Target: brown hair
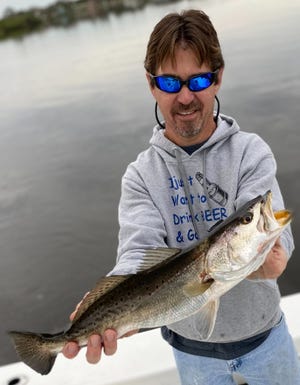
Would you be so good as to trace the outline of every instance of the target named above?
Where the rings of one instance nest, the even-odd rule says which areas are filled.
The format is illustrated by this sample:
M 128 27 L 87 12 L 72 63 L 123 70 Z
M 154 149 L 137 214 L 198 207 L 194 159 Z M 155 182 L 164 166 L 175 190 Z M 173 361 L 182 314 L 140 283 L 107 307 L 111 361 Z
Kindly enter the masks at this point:
M 151 35 L 148 43 L 144 66 L 147 72 L 155 75 L 159 66 L 169 59 L 175 62 L 175 51 L 179 44 L 184 47 L 192 49 L 199 61 L 199 65 L 206 63 L 214 70 L 224 67 L 224 62 L 217 34 L 208 16 L 203 12 L 199 10 L 186 10 L 179 13 L 171 13 L 167 15 L 157 23 Z

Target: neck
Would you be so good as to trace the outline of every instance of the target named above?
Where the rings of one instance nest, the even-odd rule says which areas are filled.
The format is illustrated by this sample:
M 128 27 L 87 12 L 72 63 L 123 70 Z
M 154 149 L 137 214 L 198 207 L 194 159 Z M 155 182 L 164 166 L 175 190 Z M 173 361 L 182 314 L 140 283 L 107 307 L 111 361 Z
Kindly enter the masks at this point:
M 171 141 L 177 145 L 181 147 L 186 147 L 191 146 L 196 144 L 200 144 L 208 140 L 212 135 L 216 129 L 216 124 L 214 120 L 212 120 L 205 128 L 204 130 L 200 130 L 197 134 L 188 136 L 181 135 L 173 129 L 168 129 L 168 124 L 166 127 L 164 135 L 167 138 Z

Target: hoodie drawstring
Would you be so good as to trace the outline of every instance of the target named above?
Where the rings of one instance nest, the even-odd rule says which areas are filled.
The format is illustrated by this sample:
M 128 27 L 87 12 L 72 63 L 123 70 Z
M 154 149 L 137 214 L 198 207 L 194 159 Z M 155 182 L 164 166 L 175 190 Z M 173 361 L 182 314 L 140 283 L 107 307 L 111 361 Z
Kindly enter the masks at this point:
M 195 221 L 196 215 L 196 214 L 194 210 L 194 207 L 191 201 L 191 199 L 188 199 L 190 192 L 188 188 L 188 177 L 185 170 L 180 152 L 180 151 L 177 147 L 175 150 L 175 154 L 178 166 L 180 177 L 183 181 L 183 187 L 185 194 L 187 198 L 188 207 L 191 215 L 192 222 L 194 229 L 194 230 L 200 237 L 199 231 L 196 220 Z M 202 154 L 203 154 L 203 187 L 205 196 L 208 197 L 208 192 L 206 176 L 206 150 L 204 150 Z M 210 207 L 209 203 L 210 203 L 208 198 L 207 202 Z

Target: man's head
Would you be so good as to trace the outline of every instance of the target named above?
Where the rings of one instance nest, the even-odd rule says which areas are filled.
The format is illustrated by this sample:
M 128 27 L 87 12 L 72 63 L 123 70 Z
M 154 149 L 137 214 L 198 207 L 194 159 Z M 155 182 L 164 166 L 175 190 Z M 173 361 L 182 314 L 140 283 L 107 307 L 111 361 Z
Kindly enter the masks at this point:
M 193 51 L 199 62 L 199 68 L 205 62 L 213 71 L 224 67 L 224 62 L 217 34 L 208 16 L 203 12 L 199 10 L 187 10 L 180 13 L 172 13 L 165 16 L 155 27 L 150 37 L 145 58 L 144 65 L 147 72 L 155 75 L 158 69 L 166 60 L 170 59 L 173 63 L 175 59 L 175 51 L 178 46 L 189 48 Z
M 216 32 L 207 15 L 200 11 L 194 10 L 187 10 L 180 14 L 174 13 L 165 16 L 155 27 L 150 37 L 145 60 L 146 75 L 149 83 L 150 89 L 160 109 L 165 121 L 165 136 L 176 144 L 183 146 L 194 144 L 207 140 L 213 133 L 216 126 L 213 115 L 215 97 L 221 84 L 224 62 L 220 46 Z

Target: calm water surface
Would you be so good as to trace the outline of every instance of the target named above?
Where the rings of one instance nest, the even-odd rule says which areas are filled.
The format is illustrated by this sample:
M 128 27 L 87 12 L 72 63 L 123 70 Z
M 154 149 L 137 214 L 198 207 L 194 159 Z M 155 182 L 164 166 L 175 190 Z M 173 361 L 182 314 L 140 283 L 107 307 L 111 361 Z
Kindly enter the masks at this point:
M 271 145 L 278 161 L 278 175 L 287 205 L 295 211 L 294 230 L 296 245 L 300 229 L 298 210 L 298 198 L 300 191 L 299 153 L 300 143 L 298 116 L 300 93 L 299 61 L 300 57 L 299 28 L 300 4 L 298 0 L 277 0 L 275 8 L 273 0 L 206 0 L 200 1 L 182 1 L 166 5 L 147 6 L 142 10 L 91 22 L 83 22 L 69 29 L 50 29 L 40 34 L 34 34 L 20 41 L 5 41 L 0 44 L 0 247 L 0 298 L 1 312 L 0 335 L 0 364 L 16 361 L 16 357 L 5 334 L 6 329 L 30 329 L 49 332 L 62 329 L 66 323 L 68 315 L 85 292 L 114 265 L 117 242 L 117 206 L 120 193 L 120 179 L 127 165 L 148 143 L 154 123 L 154 104 L 146 83 L 143 67 L 144 54 L 149 35 L 157 21 L 169 11 L 192 7 L 202 8 L 209 14 L 219 34 L 225 57 L 226 67 L 220 99 L 222 112 L 236 117 L 243 130 L 257 132 Z M 299 291 L 299 252 L 296 251 L 280 283 L 283 295 Z

